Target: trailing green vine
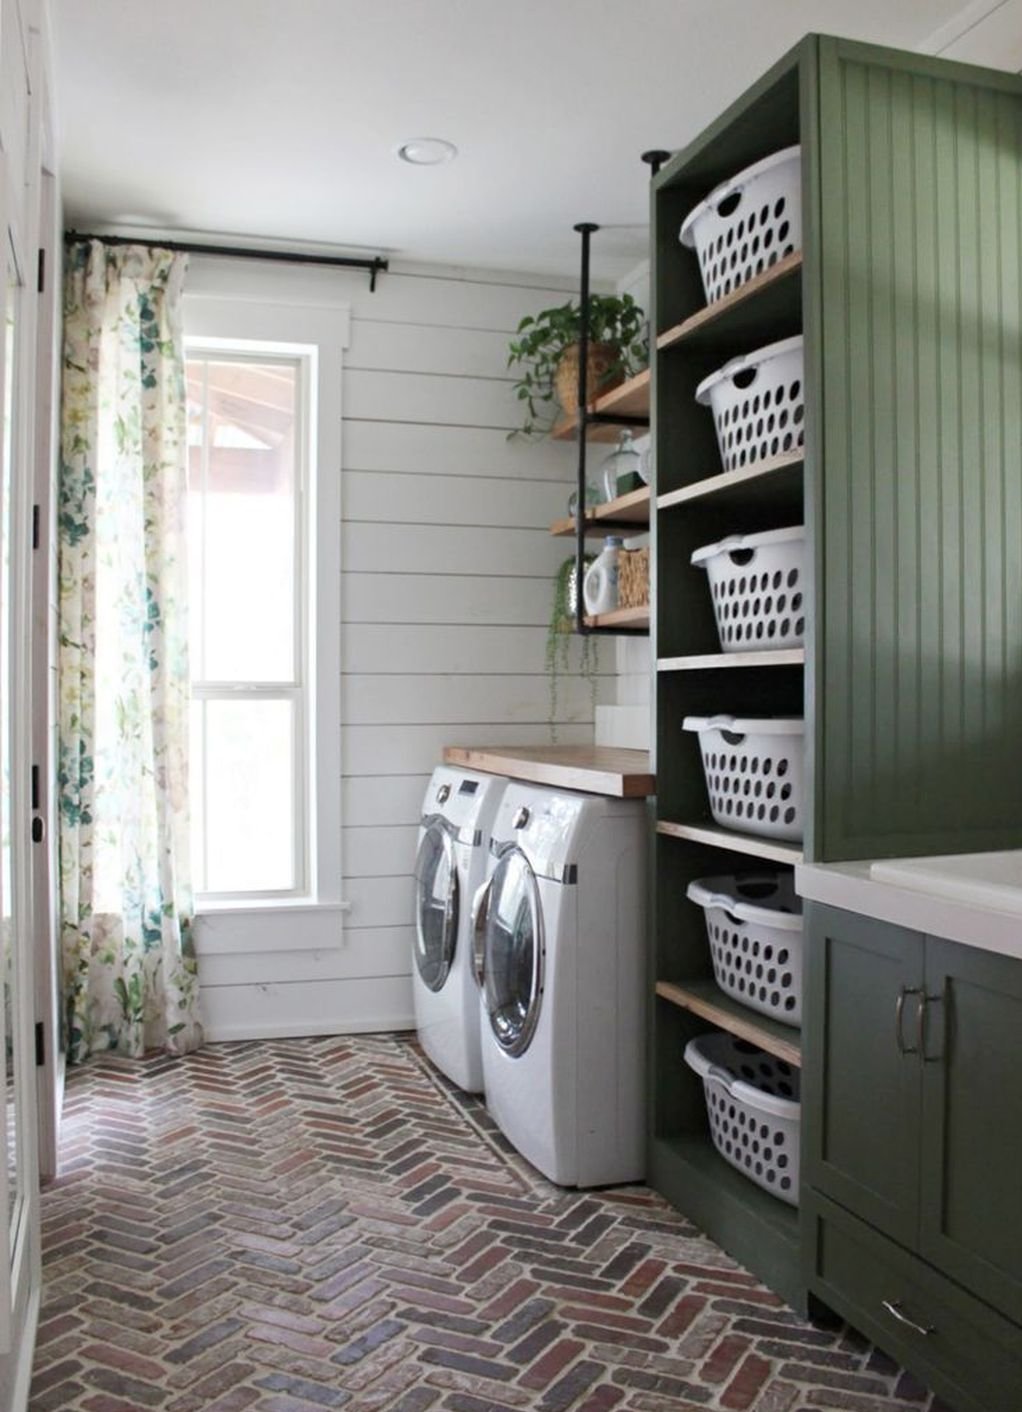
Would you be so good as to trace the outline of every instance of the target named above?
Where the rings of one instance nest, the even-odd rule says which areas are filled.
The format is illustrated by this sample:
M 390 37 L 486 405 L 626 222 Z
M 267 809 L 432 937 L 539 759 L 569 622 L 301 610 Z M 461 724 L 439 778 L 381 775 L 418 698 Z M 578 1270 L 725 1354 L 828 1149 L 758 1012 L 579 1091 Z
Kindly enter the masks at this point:
M 575 594 L 574 583 L 575 557 L 571 556 L 560 565 L 554 577 L 554 591 L 545 649 L 545 663 L 549 686 L 548 719 L 552 743 L 557 741 L 557 715 L 559 699 L 559 677 L 569 672 L 571 644 L 575 634 Z M 595 636 L 585 635 L 581 637 L 580 658 L 580 674 L 589 684 L 593 714 L 595 714 L 599 660 L 599 642 Z M 583 574 L 595 556 L 588 555 L 584 557 Z

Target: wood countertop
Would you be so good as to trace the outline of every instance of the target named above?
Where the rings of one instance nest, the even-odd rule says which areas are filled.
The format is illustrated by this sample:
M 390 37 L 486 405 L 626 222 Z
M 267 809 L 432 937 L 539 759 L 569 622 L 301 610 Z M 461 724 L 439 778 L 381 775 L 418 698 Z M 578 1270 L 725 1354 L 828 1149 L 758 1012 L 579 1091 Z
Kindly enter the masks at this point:
M 655 776 L 650 773 L 649 754 L 644 751 L 584 745 L 446 747 L 443 755 L 444 763 L 502 775 L 532 783 L 622 798 L 641 798 L 655 793 Z

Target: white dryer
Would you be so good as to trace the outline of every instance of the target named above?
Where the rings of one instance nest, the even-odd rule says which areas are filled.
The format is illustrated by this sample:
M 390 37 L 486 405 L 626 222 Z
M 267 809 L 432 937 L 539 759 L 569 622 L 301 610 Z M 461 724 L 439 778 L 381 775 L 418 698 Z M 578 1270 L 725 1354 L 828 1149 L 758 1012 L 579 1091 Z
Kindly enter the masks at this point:
M 477 969 L 482 972 L 481 1031 L 486 1106 L 504 1135 L 536 1168 L 559 1185 L 586 1187 L 635 1181 L 644 1176 L 645 1129 L 646 891 L 646 817 L 643 803 L 510 783 L 505 790 L 493 829 L 489 876 L 473 905 L 473 939 Z
M 420 1042 L 432 1062 L 461 1088 L 470 1092 L 482 1092 L 483 1082 L 479 1030 L 479 993 L 471 961 L 470 903 L 486 875 L 490 834 L 506 779 L 441 765 L 435 769 L 424 799 L 415 869 L 415 897 L 416 919 L 412 978 L 416 1023 Z

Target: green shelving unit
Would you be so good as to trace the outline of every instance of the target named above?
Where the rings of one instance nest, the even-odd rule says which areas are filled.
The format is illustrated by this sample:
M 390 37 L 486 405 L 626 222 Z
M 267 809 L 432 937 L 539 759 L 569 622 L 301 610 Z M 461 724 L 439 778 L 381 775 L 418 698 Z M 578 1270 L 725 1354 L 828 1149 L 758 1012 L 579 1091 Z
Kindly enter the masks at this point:
M 649 1168 L 652 1185 L 800 1310 L 809 1305 L 798 1214 L 731 1168 L 711 1147 L 701 1082 L 682 1062 L 685 1042 L 712 1027 L 704 1007 L 678 1003 L 677 991 L 712 998 L 712 975 L 703 914 L 684 897 L 688 881 L 703 875 L 794 864 L 800 848 L 721 830 L 711 819 L 697 742 L 680 727 L 685 714 L 802 715 L 806 720 L 807 822 L 801 853 L 812 862 L 1022 846 L 1022 362 L 1017 355 L 1022 306 L 1022 80 L 1012 75 L 811 34 L 660 172 L 652 183 L 652 406 L 657 472 L 653 514 L 656 725 Z M 677 241 L 682 219 L 724 179 L 796 142 L 802 153 L 803 248 L 708 309 L 695 256 Z M 689 565 L 690 552 L 721 537 L 806 524 L 808 625 L 804 652 L 723 662 L 705 575 Z M 801 332 L 805 343 L 805 450 L 723 474 L 711 414 L 693 398 L 699 382 L 727 360 Z M 777 1042 L 768 1023 L 718 1006 L 717 1025 Z

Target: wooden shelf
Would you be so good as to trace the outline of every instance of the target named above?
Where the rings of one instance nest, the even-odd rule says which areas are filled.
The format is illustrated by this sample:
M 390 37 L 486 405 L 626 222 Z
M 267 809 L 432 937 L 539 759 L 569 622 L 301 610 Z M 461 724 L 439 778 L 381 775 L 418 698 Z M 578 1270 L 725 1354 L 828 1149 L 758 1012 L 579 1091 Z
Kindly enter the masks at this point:
M 804 666 L 805 650 L 801 647 L 787 649 L 709 654 L 658 658 L 657 669 L 664 672 L 769 667 L 774 666 Z
M 646 605 L 639 607 L 620 608 L 605 614 L 586 617 L 586 624 L 591 627 L 627 631 L 648 631 L 650 626 L 650 606 Z
M 753 334 L 767 342 L 782 338 L 788 329 L 792 332 L 801 332 L 801 280 L 802 255 L 799 251 L 785 257 L 729 294 L 693 314 L 680 323 L 659 334 L 656 341 L 657 350 L 662 352 L 680 345 L 714 347 Z M 776 328 L 779 319 L 784 327 Z
M 803 854 L 798 846 L 751 835 L 738 833 L 711 825 L 691 825 L 662 820 L 657 822 L 656 831 L 661 834 L 700 843 L 710 846 L 793 866 L 803 862 Z
M 590 534 L 602 534 L 617 528 L 636 530 L 648 529 L 650 518 L 651 491 L 647 485 L 634 490 L 586 511 L 585 518 L 585 533 Z M 574 536 L 576 532 L 576 522 L 574 517 L 566 517 L 551 524 L 550 535 L 561 537 Z
M 769 497 L 775 501 L 801 499 L 804 453 L 800 451 L 768 459 L 734 471 L 724 472 L 659 495 L 656 502 L 657 510 L 667 510 L 708 497 L 714 497 L 718 504 L 732 501 L 737 505 L 747 506 L 759 497 Z
M 656 993 L 670 1003 L 699 1016 L 710 1023 L 755 1045 L 796 1067 L 801 1067 L 800 1031 L 796 1028 L 787 1026 L 749 1009 L 723 992 L 712 980 L 695 980 L 680 984 L 664 981 L 656 982 Z
M 589 403 L 590 412 L 606 415 L 648 419 L 650 407 L 650 370 L 646 369 Z M 563 417 L 556 423 L 550 435 L 554 440 L 572 440 L 576 436 L 579 422 L 577 414 L 572 414 Z M 596 423 L 587 428 L 587 439 L 606 442 L 617 442 L 622 426 Z
M 642 798 L 655 793 L 655 778 L 650 772 L 649 754 L 643 751 L 594 746 L 562 745 L 527 747 L 510 745 L 477 747 L 447 746 L 442 754 L 445 763 L 502 775 L 527 782 L 622 798 Z

